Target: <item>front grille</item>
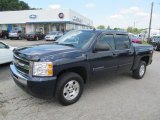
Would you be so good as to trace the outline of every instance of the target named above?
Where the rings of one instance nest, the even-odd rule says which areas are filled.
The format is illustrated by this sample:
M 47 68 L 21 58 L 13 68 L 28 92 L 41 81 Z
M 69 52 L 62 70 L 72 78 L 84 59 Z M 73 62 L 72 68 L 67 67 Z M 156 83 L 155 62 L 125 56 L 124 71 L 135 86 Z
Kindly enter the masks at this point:
M 25 74 L 29 74 L 29 70 L 30 62 L 27 60 L 23 58 L 19 57 L 19 56 L 14 54 L 14 64 L 19 72 Z

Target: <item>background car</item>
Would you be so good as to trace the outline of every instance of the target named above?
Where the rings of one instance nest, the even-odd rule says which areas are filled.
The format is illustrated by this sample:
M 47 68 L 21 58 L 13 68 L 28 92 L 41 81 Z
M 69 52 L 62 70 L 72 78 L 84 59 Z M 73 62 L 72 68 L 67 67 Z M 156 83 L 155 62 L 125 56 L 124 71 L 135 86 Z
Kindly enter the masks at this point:
M 54 31 L 45 36 L 45 40 L 47 41 L 56 40 L 62 36 L 63 36 L 63 32 L 59 31 Z
M 160 48 L 160 36 L 153 36 L 151 39 L 151 43 L 153 46 L 155 50 L 159 50 Z
M 13 32 L 12 30 L 9 34 L 9 37 L 12 41 L 12 39 L 16 39 L 20 40 L 24 38 L 25 36 L 25 35 L 22 31 L 18 30 L 19 31 L 15 30 Z
M 8 63 L 12 61 L 13 59 L 13 51 L 15 47 L 12 47 L 2 42 L 0 42 L 0 64 Z
M 45 36 L 43 33 L 39 32 L 31 32 L 28 34 L 26 34 L 25 38 L 28 40 L 40 40 L 44 39 L 44 35 Z
M 135 43 L 142 44 L 142 39 L 141 39 L 137 36 L 133 34 L 129 33 L 129 36 L 132 42 Z
M 7 39 L 9 38 L 9 34 L 8 30 L 3 30 L 1 31 L 0 32 L 0 38 Z
M 64 35 L 73 30 L 74 30 L 73 28 L 72 30 L 68 30 L 64 31 Z

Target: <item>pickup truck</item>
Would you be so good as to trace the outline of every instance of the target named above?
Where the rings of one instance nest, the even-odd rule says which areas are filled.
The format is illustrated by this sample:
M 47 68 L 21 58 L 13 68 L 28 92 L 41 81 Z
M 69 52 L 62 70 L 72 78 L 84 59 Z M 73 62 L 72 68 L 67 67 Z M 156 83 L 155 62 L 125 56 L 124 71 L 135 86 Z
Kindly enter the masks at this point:
M 113 73 L 120 73 L 125 72 L 132 71 L 134 78 L 141 79 L 145 74 L 146 70 L 146 66 L 152 64 L 153 47 L 149 45 L 135 44 L 132 43 L 128 35 L 128 33 L 119 31 L 112 31 L 90 30 L 75 30 L 71 31 L 60 38 L 55 42 L 48 44 L 42 44 L 20 48 L 14 50 L 14 60 L 10 67 L 12 76 L 16 84 L 33 95 L 35 95 L 38 97 L 55 96 L 59 102 L 63 105 L 69 105 L 74 103 L 78 101 L 83 91 L 84 84 L 89 83 L 88 81 L 92 80 L 95 76 L 108 74 Z

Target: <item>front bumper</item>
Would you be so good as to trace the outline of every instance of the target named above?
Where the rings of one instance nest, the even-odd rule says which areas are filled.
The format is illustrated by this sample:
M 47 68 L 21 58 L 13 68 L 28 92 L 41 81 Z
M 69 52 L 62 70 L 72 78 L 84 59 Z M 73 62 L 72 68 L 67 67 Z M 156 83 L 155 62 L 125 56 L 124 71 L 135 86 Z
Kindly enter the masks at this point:
M 32 37 L 26 37 L 27 40 L 36 40 L 36 38 Z
M 46 37 L 45 40 L 48 41 L 52 41 L 56 39 L 54 38 Z
M 40 77 L 42 78 L 35 77 L 37 78 L 33 77 L 30 77 L 26 75 L 22 74 L 19 72 L 18 71 L 14 65 L 15 64 L 11 64 L 10 67 L 12 77 L 16 84 L 21 88 L 27 92 L 35 96 L 40 97 L 53 97 L 55 92 L 56 86 L 56 82 L 57 78 L 55 77 Z
M 20 36 L 9 36 L 9 38 L 18 38 Z

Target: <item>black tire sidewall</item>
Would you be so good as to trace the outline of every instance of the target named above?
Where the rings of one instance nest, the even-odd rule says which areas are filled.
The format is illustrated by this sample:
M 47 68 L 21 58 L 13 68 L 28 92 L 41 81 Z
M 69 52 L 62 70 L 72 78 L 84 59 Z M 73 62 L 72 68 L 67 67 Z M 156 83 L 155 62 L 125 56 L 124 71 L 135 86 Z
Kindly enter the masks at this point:
M 20 35 L 18 38 L 20 41 L 22 39 Z
M 137 69 L 133 71 L 133 76 L 138 79 L 142 79 L 144 76 L 146 72 L 146 62 L 142 61 L 140 61 L 140 63 Z M 143 75 L 141 77 L 140 73 L 140 69 L 143 64 L 145 67 L 145 71 Z
M 82 95 L 84 85 L 83 80 L 81 76 L 75 73 L 66 73 L 64 74 L 60 77 L 57 85 L 56 96 L 57 99 L 61 104 L 66 106 L 67 105 L 73 104 L 74 103 L 78 101 L 81 96 L 81 93 Z M 69 81 L 73 80 L 74 80 L 78 82 L 80 87 L 80 89 L 79 93 L 75 99 L 71 100 L 67 100 L 65 99 L 63 93 L 64 87 Z

